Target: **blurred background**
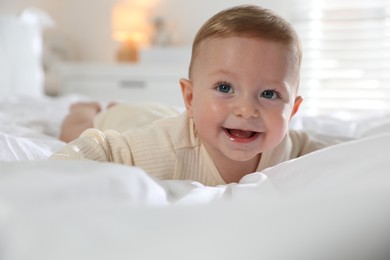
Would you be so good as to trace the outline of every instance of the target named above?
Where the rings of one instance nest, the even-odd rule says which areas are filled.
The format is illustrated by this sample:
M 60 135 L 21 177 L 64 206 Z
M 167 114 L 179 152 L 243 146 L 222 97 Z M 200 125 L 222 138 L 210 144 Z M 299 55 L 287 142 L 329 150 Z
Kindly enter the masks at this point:
M 115 52 L 121 39 L 116 34 L 121 31 L 137 34 L 142 38 L 143 47 L 150 46 L 156 29 L 155 26 L 156 20 L 160 20 L 164 25 L 164 29 L 171 37 L 169 44 L 174 45 L 190 45 L 195 34 L 204 21 L 217 12 L 227 7 L 239 4 L 257 4 L 265 6 L 287 15 L 285 9 L 289 9 L 288 1 L 274 0 L 247 1 L 227 0 L 210 1 L 202 0 L 197 1 L 169 0 L 87 0 L 83 1 L 75 0 L 0 0 L 0 11 L 10 13 L 18 13 L 28 7 L 37 7 L 47 12 L 55 22 L 56 26 L 45 32 L 45 36 L 53 45 L 57 41 L 66 41 L 69 54 L 71 59 L 94 61 L 111 61 L 115 59 Z
M 46 13 L 53 22 L 43 30 L 44 60 L 47 71 L 59 62 L 72 64 L 61 71 L 60 81 L 71 78 L 75 71 L 93 71 L 97 74 L 105 70 L 101 64 L 146 64 L 150 63 L 171 64 L 173 70 L 180 67 L 180 75 L 184 74 L 188 64 L 190 45 L 197 30 L 210 16 L 225 8 L 240 4 L 256 4 L 272 9 L 293 24 L 301 38 L 304 50 L 304 59 L 302 67 L 301 92 L 305 99 L 303 110 L 314 115 L 326 112 L 351 111 L 355 113 L 390 112 L 390 0 L 259 0 L 255 1 L 221 0 L 209 1 L 155 0 L 0 0 L 0 13 L 19 14 L 27 8 L 36 8 Z M 84 63 L 95 64 L 94 68 L 77 66 Z

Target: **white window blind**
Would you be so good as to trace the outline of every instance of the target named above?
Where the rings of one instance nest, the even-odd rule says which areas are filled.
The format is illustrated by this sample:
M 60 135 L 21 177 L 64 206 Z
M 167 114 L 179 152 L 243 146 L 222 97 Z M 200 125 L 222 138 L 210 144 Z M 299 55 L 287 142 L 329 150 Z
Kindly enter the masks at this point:
M 325 114 L 336 111 L 346 111 L 355 113 L 366 112 L 390 112 L 390 0 L 292 0 L 291 5 L 291 22 L 296 29 L 302 42 L 303 50 L 303 59 L 300 89 L 305 101 L 302 108 L 306 113 L 314 115 Z

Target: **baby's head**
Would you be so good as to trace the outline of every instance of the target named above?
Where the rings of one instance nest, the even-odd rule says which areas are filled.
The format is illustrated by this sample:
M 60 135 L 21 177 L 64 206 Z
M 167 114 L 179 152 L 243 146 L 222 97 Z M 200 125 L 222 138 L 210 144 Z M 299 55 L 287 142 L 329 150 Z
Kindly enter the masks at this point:
M 258 6 L 244 5 L 224 10 L 216 14 L 212 17 L 200 28 L 195 37 L 193 42 L 191 59 L 189 69 L 189 78 L 192 79 L 192 70 L 196 61 L 201 48 L 201 43 L 206 40 L 212 38 L 242 37 L 257 38 L 284 44 L 287 57 L 290 59 L 290 65 L 294 71 L 299 82 L 299 75 L 302 56 L 301 44 L 295 31 L 289 23 L 283 18 L 277 15 L 270 10 Z
M 194 40 L 188 80 L 184 78 L 180 81 L 188 116 L 193 119 L 198 136 L 219 169 L 230 162 L 247 162 L 255 165 L 258 161 L 262 152 L 270 150 L 276 147 L 286 135 L 289 121 L 298 109 L 301 99 L 297 94 L 300 66 L 302 54 L 299 40 L 294 30 L 289 23 L 269 10 L 254 6 L 238 6 L 218 13 L 211 18 L 201 27 Z

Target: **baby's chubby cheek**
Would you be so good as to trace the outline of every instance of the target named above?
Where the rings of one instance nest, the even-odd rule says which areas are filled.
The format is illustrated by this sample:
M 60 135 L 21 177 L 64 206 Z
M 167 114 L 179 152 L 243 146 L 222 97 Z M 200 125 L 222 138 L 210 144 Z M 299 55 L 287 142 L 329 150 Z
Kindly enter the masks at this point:
M 202 114 L 201 116 L 205 118 L 209 118 L 214 120 L 219 119 L 218 121 L 220 121 L 222 117 L 226 114 L 227 110 L 222 108 L 219 106 L 215 104 L 203 104 L 202 106 L 201 104 L 201 109 L 199 112 L 203 113 Z

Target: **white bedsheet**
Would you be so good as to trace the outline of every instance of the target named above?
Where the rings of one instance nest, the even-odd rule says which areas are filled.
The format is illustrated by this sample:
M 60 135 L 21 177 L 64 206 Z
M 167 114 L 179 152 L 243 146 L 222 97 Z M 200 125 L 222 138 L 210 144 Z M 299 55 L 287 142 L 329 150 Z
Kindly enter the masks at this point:
M 58 140 L 60 125 L 68 110 L 70 104 L 77 101 L 88 100 L 86 97 L 78 96 L 68 96 L 60 98 L 39 98 L 27 96 L 9 96 L 0 98 L 0 161 L 31 160 L 47 159 L 53 152 L 59 149 L 64 143 Z
M 390 146 L 390 133 L 335 146 L 245 177 L 240 183 L 208 188 L 198 183 L 189 181 L 156 181 L 140 169 L 116 164 L 91 162 L 33 161 L 0 163 L 2 171 L 0 178 L 0 237 L 1 259 L 200 259 L 386 259 L 390 254 L 388 247 L 390 240 L 390 161 L 387 153 Z
M 369 259 L 388 259 L 390 239 L 390 164 L 389 156 L 390 134 L 386 119 L 380 124 L 371 121 L 371 127 L 349 133 L 346 138 L 360 138 L 353 141 L 343 143 L 244 177 L 240 183 L 208 188 L 193 181 L 159 181 L 152 178 L 140 169 L 122 165 L 85 161 L 81 162 L 47 161 L 47 157 L 63 143 L 57 140 L 59 125 L 70 103 L 81 99 L 77 97 L 49 99 L 13 98 L 2 98 L 0 105 L 0 260 L 123 259 Z

